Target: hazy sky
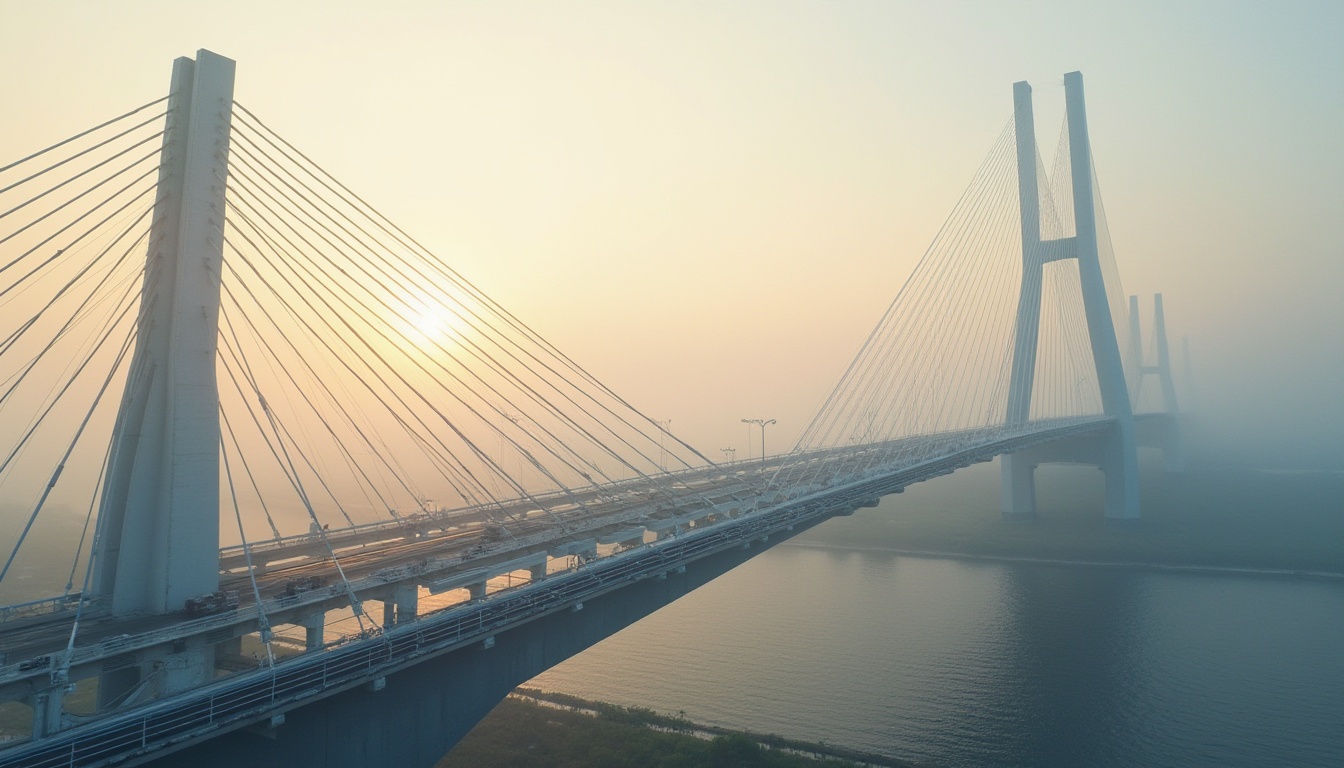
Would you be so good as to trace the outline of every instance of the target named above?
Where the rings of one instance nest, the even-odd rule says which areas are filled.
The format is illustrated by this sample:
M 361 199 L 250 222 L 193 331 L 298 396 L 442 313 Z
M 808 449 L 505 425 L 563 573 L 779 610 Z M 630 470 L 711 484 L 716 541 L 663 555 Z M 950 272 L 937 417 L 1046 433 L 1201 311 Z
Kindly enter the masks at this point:
M 791 442 L 916 263 L 1011 113 L 1011 83 L 1025 79 L 1035 86 L 1038 136 L 1049 152 L 1063 111 L 1062 73 L 1084 72 L 1094 155 L 1125 289 L 1165 293 L 1174 348 L 1189 335 L 1202 411 L 1228 437 L 1263 439 L 1276 449 L 1305 446 L 1344 464 L 1344 2 L 1126 2 L 1122 3 L 686 2 L 24 2 L 0 0 L 0 160 L 11 160 L 166 93 L 172 58 L 206 48 L 238 60 L 237 99 L 637 405 L 709 453 L 746 443 L 742 417 L 777 418 L 771 452 Z

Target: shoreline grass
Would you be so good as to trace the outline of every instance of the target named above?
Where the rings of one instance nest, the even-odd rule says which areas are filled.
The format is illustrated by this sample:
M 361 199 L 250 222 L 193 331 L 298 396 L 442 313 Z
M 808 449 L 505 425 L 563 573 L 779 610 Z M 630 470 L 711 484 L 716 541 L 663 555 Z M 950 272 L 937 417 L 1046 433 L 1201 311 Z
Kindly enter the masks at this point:
M 680 715 L 664 715 L 649 709 L 588 700 L 566 694 L 520 687 L 500 704 L 446 756 L 436 764 L 436 768 L 542 768 L 552 766 L 635 766 L 639 768 L 915 768 L 913 763 L 841 747 L 696 723 Z

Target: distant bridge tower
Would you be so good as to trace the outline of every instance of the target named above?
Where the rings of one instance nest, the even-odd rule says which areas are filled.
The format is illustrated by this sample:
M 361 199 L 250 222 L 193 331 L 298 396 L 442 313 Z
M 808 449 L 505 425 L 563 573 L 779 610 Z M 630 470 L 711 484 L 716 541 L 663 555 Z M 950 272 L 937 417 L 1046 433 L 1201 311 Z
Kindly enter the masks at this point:
M 1167 417 L 1160 434 L 1155 436 L 1140 434 L 1140 442 L 1145 447 L 1158 447 L 1162 450 L 1165 472 L 1184 472 L 1184 446 L 1180 431 L 1180 416 L 1165 326 L 1164 307 L 1162 293 L 1154 294 L 1155 365 L 1146 365 L 1141 332 L 1138 296 L 1131 296 L 1129 301 L 1131 394 L 1131 404 L 1135 409 L 1139 408 L 1143 385 L 1147 376 L 1157 375 L 1161 389 L 1161 408 Z
M 1029 517 L 1035 514 L 1034 469 L 1040 463 L 1085 461 L 1099 466 L 1106 475 L 1105 512 L 1107 519 L 1131 519 L 1139 517 L 1136 429 L 1125 374 L 1099 261 L 1090 147 L 1081 72 L 1064 75 L 1075 232 L 1073 237 L 1042 241 L 1031 86 L 1024 81 L 1014 84 L 1015 125 L 1021 218 L 1023 264 L 1008 401 L 1007 425 L 1024 425 L 1029 420 L 1038 344 L 1044 266 L 1051 261 L 1077 258 L 1087 326 L 1105 414 L 1114 419 L 1114 429 L 1105 438 L 1067 446 L 1041 445 L 1002 457 L 1002 510 L 1008 517 Z
M 99 539 L 92 590 L 96 596 L 109 601 L 113 614 L 162 614 L 183 609 L 186 599 L 219 589 L 219 408 L 215 367 L 223 243 L 225 178 L 229 146 L 235 62 L 202 49 L 195 60 L 180 57 L 174 63 L 154 217 L 150 235 L 135 351 L 113 436 L 99 514 Z

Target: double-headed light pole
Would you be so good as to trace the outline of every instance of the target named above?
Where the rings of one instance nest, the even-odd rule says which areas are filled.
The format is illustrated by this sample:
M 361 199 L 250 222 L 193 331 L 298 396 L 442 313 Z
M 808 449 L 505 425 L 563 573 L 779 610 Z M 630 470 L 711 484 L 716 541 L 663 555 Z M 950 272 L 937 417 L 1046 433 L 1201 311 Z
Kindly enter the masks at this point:
M 766 455 L 765 446 L 765 427 L 776 423 L 775 419 L 764 420 L 760 419 L 741 419 L 742 423 L 758 425 L 761 429 L 762 463 L 764 464 Z

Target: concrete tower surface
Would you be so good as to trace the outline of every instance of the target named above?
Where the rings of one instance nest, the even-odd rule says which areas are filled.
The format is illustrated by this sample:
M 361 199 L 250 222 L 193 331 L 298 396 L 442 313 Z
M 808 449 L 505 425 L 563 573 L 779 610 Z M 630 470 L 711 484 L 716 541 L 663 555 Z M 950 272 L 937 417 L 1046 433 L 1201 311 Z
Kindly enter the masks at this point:
M 155 209 L 149 242 L 135 351 L 115 428 L 99 515 L 99 538 L 92 589 L 97 598 L 109 600 L 114 615 L 181 611 L 187 599 L 218 590 L 220 429 L 215 365 L 223 246 L 224 203 L 235 62 L 202 49 L 195 60 L 180 57 L 174 64 Z

